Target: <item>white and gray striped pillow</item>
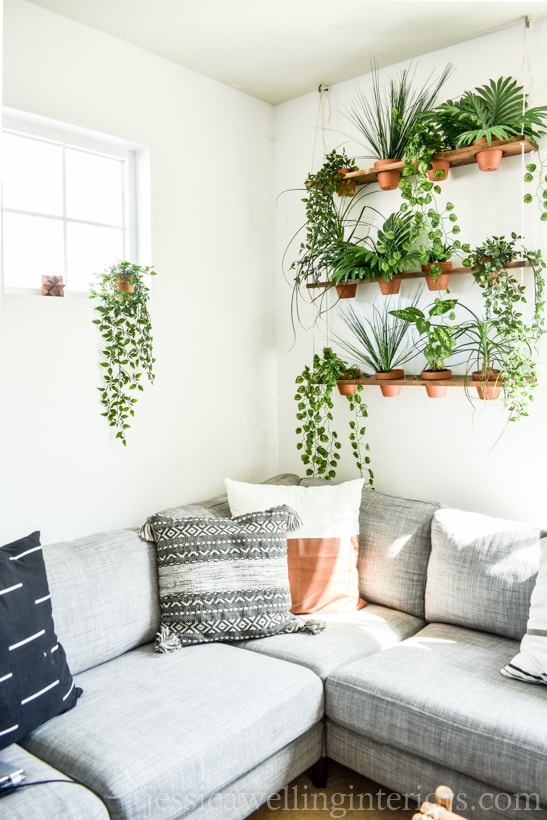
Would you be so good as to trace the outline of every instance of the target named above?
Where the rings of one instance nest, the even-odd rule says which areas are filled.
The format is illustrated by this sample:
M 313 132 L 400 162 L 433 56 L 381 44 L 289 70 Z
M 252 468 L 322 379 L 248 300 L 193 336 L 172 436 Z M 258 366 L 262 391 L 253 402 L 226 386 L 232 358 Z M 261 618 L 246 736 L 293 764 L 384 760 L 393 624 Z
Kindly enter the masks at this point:
M 528 623 L 526 633 L 521 641 L 519 653 L 513 658 L 511 662 L 501 669 L 502 675 L 531 683 L 547 684 L 547 538 L 543 537 L 541 541 L 540 566 L 535 585 L 531 597 Z

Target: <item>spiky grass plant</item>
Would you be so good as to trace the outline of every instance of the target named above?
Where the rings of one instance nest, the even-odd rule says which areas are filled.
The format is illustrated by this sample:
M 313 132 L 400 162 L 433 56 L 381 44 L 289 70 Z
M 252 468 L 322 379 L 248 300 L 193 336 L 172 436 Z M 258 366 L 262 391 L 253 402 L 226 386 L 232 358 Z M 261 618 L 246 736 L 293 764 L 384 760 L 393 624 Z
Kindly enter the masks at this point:
M 387 159 L 400 160 L 404 158 L 405 148 L 409 133 L 422 114 L 434 106 L 441 89 L 454 69 L 449 63 L 435 81 L 431 74 L 420 88 L 414 88 L 415 74 L 415 65 L 405 69 L 397 76 L 392 76 L 383 85 L 377 65 L 373 62 L 372 71 L 372 90 L 366 93 L 362 88 L 358 88 L 355 100 L 347 108 L 346 115 L 364 141 L 364 146 L 371 152 L 365 155 L 377 159 Z

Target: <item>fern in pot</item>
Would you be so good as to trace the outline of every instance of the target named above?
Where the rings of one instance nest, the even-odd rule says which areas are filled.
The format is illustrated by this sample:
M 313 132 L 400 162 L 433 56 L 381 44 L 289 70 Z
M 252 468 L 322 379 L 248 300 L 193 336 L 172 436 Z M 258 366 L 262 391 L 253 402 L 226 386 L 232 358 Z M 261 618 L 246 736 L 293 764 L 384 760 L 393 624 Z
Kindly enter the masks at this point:
M 157 274 L 155 270 L 125 260 L 107 267 L 104 272 L 96 275 L 96 283 L 91 287 L 90 298 L 96 301 L 95 309 L 100 316 L 92 321 L 97 326 L 103 342 L 100 365 L 103 369 L 102 384 L 98 389 L 104 410 L 102 414 L 116 431 L 116 437 L 126 446 L 126 432 L 130 427 L 130 420 L 133 416 L 138 392 L 144 389 L 142 383 L 143 375 L 153 384 L 155 359 L 153 353 L 152 327 L 148 307 L 150 292 L 148 278 Z

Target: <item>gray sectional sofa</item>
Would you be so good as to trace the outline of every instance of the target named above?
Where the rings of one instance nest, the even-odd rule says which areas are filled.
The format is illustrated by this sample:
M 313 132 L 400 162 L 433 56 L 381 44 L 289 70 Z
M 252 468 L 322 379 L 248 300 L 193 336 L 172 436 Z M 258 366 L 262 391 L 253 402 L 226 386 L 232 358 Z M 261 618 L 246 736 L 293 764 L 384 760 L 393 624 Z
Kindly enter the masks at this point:
M 45 722 L 19 743 L 3 748 L 0 757 L 24 767 L 28 781 L 55 781 L 11 792 L 0 800 L 1 815 L 21 820 L 57 818 L 244 818 L 292 779 L 326 757 L 358 771 L 391 790 L 413 795 L 419 805 L 442 782 L 456 792 L 455 811 L 472 818 L 547 818 L 547 689 L 503 677 L 499 670 L 513 658 L 526 629 L 529 602 L 539 562 L 539 529 L 364 489 L 361 503 L 359 585 L 368 606 L 352 613 L 325 615 L 326 628 L 316 636 L 301 632 L 231 643 L 205 643 L 162 655 L 153 651 L 159 616 L 155 547 L 132 530 L 113 531 L 43 547 L 57 635 L 65 650 L 72 674 L 83 692 L 75 708 Z M 230 516 L 225 496 L 163 512 L 169 516 Z M 272 483 L 298 484 L 301 478 L 288 474 L 268 480 Z

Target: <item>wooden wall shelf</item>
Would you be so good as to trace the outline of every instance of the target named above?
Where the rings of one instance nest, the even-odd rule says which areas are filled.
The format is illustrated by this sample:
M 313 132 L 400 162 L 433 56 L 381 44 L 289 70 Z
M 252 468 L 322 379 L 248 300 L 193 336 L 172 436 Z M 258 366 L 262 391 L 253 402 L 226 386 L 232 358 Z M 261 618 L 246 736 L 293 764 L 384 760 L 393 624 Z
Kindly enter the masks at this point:
M 435 155 L 434 159 L 444 159 L 450 162 L 451 167 L 458 167 L 475 163 L 477 151 L 483 150 L 479 146 L 473 145 L 462 148 L 444 152 Z M 523 136 L 507 140 L 492 140 L 492 144 L 488 147 L 503 149 L 503 157 L 516 156 L 522 153 L 527 153 L 537 150 L 536 146 Z M 377 170 L 370 168 L 346 173 L 345 178 L 355 180 L 357 184 L 369 184 L 377 181 Z M 380 170 L 402 170 L 404 166 L 404 161 L 397 161 L 385 166 Z
M 422 271 L 409 271 L 399 274 L 395 274 L 392 278 L 395 280 L 403 280 L 419 278 L 424 278 L 427 274 Z M 359 285 L 377 283 L 383 280 L 379 277 L 371 279 L 357 279 L 339 283 L 347 285 L 355 284 Z M 316 288 L 328 288 L 336 286 L 337 283 L 330 281 L 315 283 L 307 283 L 306 287 L 311 289 Z M 445 272 L 451 275 L 471 274 L 473 269 L 466 267 L 456 267 Z M 520 268 L 528 266 L 528 262 L 524 260 L 517 260 L 508 264 L 506 268 L 511 269 L 516 268 Z

